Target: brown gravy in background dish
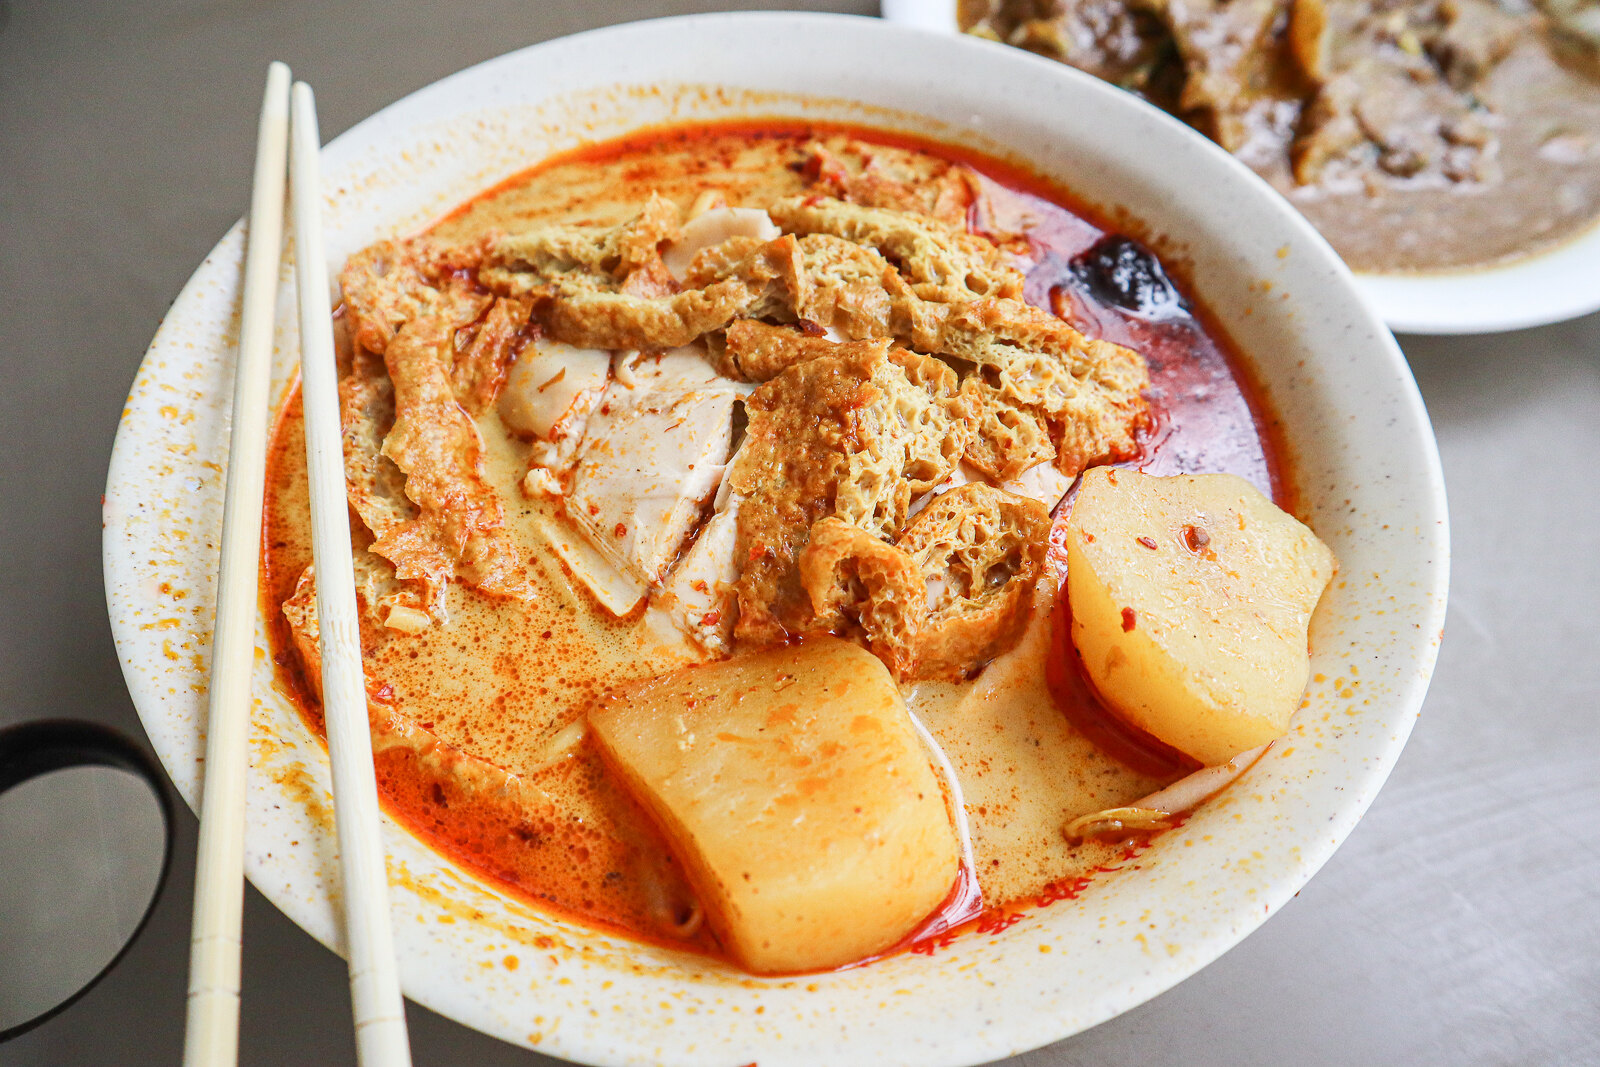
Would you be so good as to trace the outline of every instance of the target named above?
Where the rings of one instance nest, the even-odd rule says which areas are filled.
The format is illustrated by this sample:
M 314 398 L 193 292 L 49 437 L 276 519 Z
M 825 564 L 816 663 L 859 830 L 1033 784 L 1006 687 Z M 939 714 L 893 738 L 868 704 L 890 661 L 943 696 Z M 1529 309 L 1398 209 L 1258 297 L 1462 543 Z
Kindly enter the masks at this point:
M 381 795 L 388 811 L 438 852 L 545 909 L 640 938 L 722 955 L 658 829 L 617 784 L 588 737 L 574 741 L 589 706 L 611 687 L 706 658 L 653 607 L 609 614 L 557 554 L 562 502 L 522 491 L 530 447 L 490 404 L 476 415 L 484 483 L 504 512 L 503 529 L 526 564 L 526 596 L 491 596 L 455 580 L 443 592 L 443 622 L 406 634 L 363 615 L 362 635 Z M 1270 427 L 1224 337 L 1140 243 L 1108 231 L 1045 180 L 976 153 L 879 131 L 829 128 L 775 120 L 755 124 L 660 128 L 551 159 L 462 206 L 434 227 L 431 235 L 455 243 L 553 220 L 611 225 L 632 216 L 655 193 L 685 212 L 710 191 L 731 205 L 764 204 L 813 189 L 819 157 L 861 172 L 915 178 L 959 172 L 967 231 L 1000 243 L 1025 275 L 1024 298 L 1099 338 L 1135 349 L 1149 368 L 1149 416 L 1125 465 L 1157 473 L 1232 472 L 1288 504 Z M 1183 775 L 1186 767 L 1158 758 L 1121 762 L 1094 740 L 1102 713 L 1081 685 L 1053 670 L 1052 626 L 1065 556 L 1053 549 L 1029 609 L 1027 626 L 1014 646 L 964 680 L 912 679 L 901 688 L 950 756 L 963 786 L 974 839 L 975 865 L 943 916 L 935 915 L 909 943 L 925 950 L 974 913 L 974 874 L 989 929 L 1004 911 L 1073 895 L 1101 870 L 1132 854 L 1125 844 L 1065 841 L 1061 826 L 1072 817 L 1130 802 Z M 292 601 L 310 557 L 300 398 L 294 391 L 277 418 L 271 454 L 263 577 L 281 678 L 320 735 L 321 721 L 308 670 L 281 605 Z M 364 597 L 384 584 L 368 527 L 352 515 Z M 1058 536 L 1070 500 L 1055 511 Z
M 1355 270 L 1414 271 L 1487 265 L 1539 251 L 1580 233 L 1600 216 L 1600 28 L 1591 5 L 1545 0 L 1540 11 L 1518 0 L 962 0 L 961 28 L 1069 63 L 1132 91 L 1189 122 L 1267 178 L 1303 212 Z

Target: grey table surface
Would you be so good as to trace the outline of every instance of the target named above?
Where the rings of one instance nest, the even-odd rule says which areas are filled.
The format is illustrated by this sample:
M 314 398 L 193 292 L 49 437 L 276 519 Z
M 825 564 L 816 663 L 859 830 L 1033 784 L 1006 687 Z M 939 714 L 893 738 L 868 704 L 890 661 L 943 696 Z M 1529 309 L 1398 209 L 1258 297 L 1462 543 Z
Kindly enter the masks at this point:
M 1453 584 L 1445 642 L 1423 717 L 1391 780 L 1347 844 L 1294 901 L 1232 952 L 1169 992 L 1093 1030 L 1007 1062 L 1045 1065 L 1600 1064 L 1600 651 L 1594 612 L 1600 580 L 1600 315 L 1560 325 L 1493 337 L 1401 339 L 1435 423 L 1448 481 L 1454 538 Z M 436 78 L 506 50 L 593 26 L 718 6 L 689 3 L 328 3 L 299 0 L 148 0 L 142 3 L 0 0 L 0 678 L 0 725 L 45 716 L 91 717 L 143 737 L 114 656 L 101 587 L 99 501 L 118 413 L 146 344 L 189 273 L 246 205 L 255 113 L 266 61 L 281 57 L 317 87 L 325 137 Z M 181 813 L 173 875 L 146 931 L 112 975 L 62 1015 L 0 1048 L 4 1065 L 174 1063 L 180 1058 L 196 821 Z M 242 1061 L 247 1064 L 334 1064 L 354 1061 L 344 966 L 252 891 L 247 894 Z M 555 1062 L 476 1033 L 412 1004 L 410 1016 L 416 1063 L 505 1065 Z M 814 6 L 870 14 L 875 3 Z

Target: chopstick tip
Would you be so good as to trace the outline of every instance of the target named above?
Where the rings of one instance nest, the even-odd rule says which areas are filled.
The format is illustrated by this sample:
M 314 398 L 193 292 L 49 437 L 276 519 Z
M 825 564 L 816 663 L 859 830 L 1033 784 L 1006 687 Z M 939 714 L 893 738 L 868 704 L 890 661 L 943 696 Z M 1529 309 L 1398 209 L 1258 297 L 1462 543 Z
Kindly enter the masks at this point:
M 291 135 L 292 142 L 304 149 L 313 151 L 320 148 L 320 141 L 314 93 L 310 85 L 298 79 L 293 85 L 291 95 L 291 114 L 292 118 Z
M 274 61 L 269 64 L 263 101 L 263 115 L 272 118 L 286 118 L 289 109 L 290 89 L 290 71 L 287 65 L 280 61 Z

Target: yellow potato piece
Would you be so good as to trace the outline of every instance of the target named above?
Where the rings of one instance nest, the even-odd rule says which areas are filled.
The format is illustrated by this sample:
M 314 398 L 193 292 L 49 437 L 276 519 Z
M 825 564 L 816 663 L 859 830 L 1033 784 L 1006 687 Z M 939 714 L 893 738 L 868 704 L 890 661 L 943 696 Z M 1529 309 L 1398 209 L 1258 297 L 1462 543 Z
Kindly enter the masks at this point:
M 1086 473 L 1067 528 L 1068 588 L 1073 640 L 1101 697 L 1127 722 L 1210 766 L 1283 735 L 1304 691 L 1309 675 L 1308 630 L 1310 618 L 1336 567 L 1332 553 L 1309 528 L 1277 507 L 1244 479 L 1225 474 L 1162 477 L 1098 467 Z
M 830 968 L 861 959 L 894 945 L 943 902 L 959 871 L 959 848 L 940 787 L 893 680 L 877 658 L 850 642 L 822 637 L 791 646 L 684 669 L 628 687 L 591 711 L 590 726 L 607 760 L 659 822 L 698 892 L 714 933 L 737 960 L 754 973 L 778 973 Z

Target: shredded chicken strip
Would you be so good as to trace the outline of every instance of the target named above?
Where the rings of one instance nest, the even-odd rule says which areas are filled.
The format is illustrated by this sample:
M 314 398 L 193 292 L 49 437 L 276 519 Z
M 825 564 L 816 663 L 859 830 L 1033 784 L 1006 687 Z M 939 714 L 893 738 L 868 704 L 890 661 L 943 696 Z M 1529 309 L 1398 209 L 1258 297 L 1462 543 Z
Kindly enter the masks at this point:
M 482 478 L 482 439 L 468 414 L 456 399 L 451 375 L 454 322 L 434 315 L 409 323 L 394 336 L 384 357 L 394 387 L 396 418 L 381 450 L 406 475 L 405 494 L 416 506 L 419 514 L 383 532 L 371 550 L 395 563 L 398 577 L 422 582 L 431 606 L 460 567 L 463 577 L 486 593 L 516 597 L 532 595 L 517 548 L 504 526 L 500 499 Z
M 491 306 L 466 345 L 455 353 L 452 375 L 452 383 L 457 400 L 474 418 L 493 405 L 505 383 L 511 363 L 529 338 L 526 331 L 530 309 L 527 301 L 510 298 L 498 298 Z M 460 339 L 462 331 L 455 336 Z

